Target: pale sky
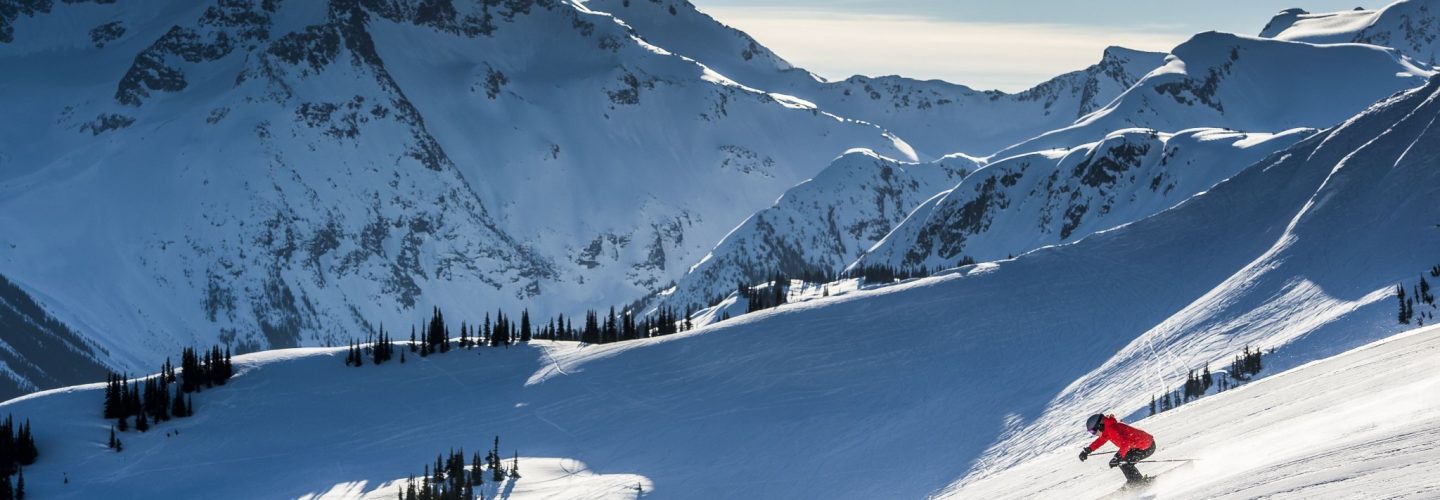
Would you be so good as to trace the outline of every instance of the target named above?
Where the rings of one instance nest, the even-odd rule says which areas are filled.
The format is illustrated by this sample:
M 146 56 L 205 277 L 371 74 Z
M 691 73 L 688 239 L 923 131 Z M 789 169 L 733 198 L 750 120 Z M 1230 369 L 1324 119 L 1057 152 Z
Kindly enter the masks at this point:
M 857 73 L 873 76 L 894 74 L 923 79 L 940 79 L 980 89 L 1022 90 L 1064 72 L 1081 69 L 1096 62 L 1107 45 L 1164 52 L 1199 32 L 1215 30 L 1255 36 L 1275 13 L 1294 6 L 1317 12 L 1383 7 L 1387 0 L 1096 0 L 691 0 L 703 11 L 729 25 L 745 31 L 785 59 L 829 79 L 842 79 Z

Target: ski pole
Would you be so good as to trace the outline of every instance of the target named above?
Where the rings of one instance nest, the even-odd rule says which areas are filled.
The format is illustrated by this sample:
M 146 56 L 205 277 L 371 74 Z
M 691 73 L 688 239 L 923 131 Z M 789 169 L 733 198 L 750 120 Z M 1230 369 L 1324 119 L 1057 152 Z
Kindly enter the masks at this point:
M 1188 462 L 1199 461 L 1199 459 L 1186 458 L 1188 459 L 1176 459 L 1154 460 L 1145 460 L 1134 462 L 1137 463 L 1147 463 L 1170 462 Z

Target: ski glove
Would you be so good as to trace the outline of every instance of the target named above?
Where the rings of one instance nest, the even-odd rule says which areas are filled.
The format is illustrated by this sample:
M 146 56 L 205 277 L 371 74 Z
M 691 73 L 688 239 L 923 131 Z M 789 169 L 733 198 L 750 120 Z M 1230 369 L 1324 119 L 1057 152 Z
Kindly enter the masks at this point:
M 1079 457 L 1080 461 L 1084 461 L 1087 460 L 1089 453 L 1090 455 L 1090 450 L 1087 448 L 1083 448 L 1079 455 Z
M 1122 458 L 1118 453 L 1112 457 L 1108 464 L 1110 468 L 1114 468 L 1118 466 L 1122 463 Z

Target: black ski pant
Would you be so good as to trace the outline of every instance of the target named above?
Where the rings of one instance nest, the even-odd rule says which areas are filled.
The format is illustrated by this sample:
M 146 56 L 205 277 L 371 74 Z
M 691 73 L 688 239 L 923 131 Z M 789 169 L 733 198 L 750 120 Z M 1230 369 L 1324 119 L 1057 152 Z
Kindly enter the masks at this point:
M 1134 464 L 1135 463 L 1151 456 L 1156 451 L 1156 445 L 1152 441 L 1152 445 L 1146 449 L 1130 449 L 1122 459 L 1124 461 L 1119 467 L 1126 478 L 1128 483 L 1142 482 L 1145 478 Z

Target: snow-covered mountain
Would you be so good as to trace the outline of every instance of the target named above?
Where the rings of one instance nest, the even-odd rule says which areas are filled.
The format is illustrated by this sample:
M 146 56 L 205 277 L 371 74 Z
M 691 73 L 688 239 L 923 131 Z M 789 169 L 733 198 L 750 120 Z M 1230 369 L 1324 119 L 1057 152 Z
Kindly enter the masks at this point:
M 1111 47 L 1105 50 L 1099 62 L 1087 68 L 1055 77 L 1023 92 L 978 91 L 962 85 L 935 80 L 923 81 L 898 76 L 858 76 L 831 82 L 793 66 L 743 32 L 729 27 L 700 11 L 687 0 L 588 0 L 585 6 L 617 15 L 643 39 L 694 59 L 744 85 L 798 97 L 835 114 L 877 124 L 903 138 L 926 157 L 936 158 L 956 151 L 981 157 L 1045 132 L 1066 126 L 1081 117 L 1106 105 L 1149 72 L 1163 64 L 1164 54 Z
M 1359 44 L 1321 45 L 1256 38 L 1216 32 L 1199 34 L 1174 48 L 1163 66 L 1148 74 L 1110 104 L 1070 125 L 1044 134 L 995 154 L 999 158 L 1051 148 L 1065 148 L 1096 140 L 1109 132 L 1134 127 L 1173 132 L 1196 127 L 1219 127 L 1251 132 L 1276 132 L 1302 127 L 1318 128 L 1331 126 L 1393 93 L 1420 85 L 1432 72 L 1409 62 L 1393 49 Z
M 756 213 L 732 231 L 668 290 L 662 292 L 662 302 L 679 310 L 707 306 L 737 289 L 738 283 L 755 284 L 778 272 L 797 278 L 808 275 L 832 275 L 849 264 L 888 233 L 925 199 L 955 184 L 979 167 L 978 161 L 958 154 L 925 163 L 906 163 L 883 157 L 868 150 L 856 150 L 839 157 L 817 176 L 787 191 L 773 206 Z
M 1267 40 L 1206 32 L 1177 47 L 1165 66 L 1148 75 L 1105 108 L 1070 125 L 1009 148 L 994 157 L 1001 158 L 962 185 L 929 201 L 904 224 L 866 226 L 896 231 L 855 265 L 932 271 L 958 265 L 966 259 L 993 260 L 1020 254 L 1045 245 L 1064 243 L 1157 213 L 1223 180 L 1274 151 L 1285 149 L 1314 130 L 1301 127 L 1327 127 L 1385 96 L 1420 83 L 1429 73 L 1396 56 L 1393 50 L 1371 46 L 1323 46 Z M 783 207 L 785 200 L 745 221 L 663 296 L 666 303 L 679 307 L 713 304 L 743 278 L 753 283 L 779 269 L 792 276 L 817 270 L 835 270 L 830 263 L 846 253 L 822 249 L 849 248 L 877 241 L 846 241 L 814 234 L 836 234 L 831 214 L 855 212 L 853 200 L 871 196 L 871 184 L 855 183 L 828 189 L 830 201 L 808 201 L 805 209 Z M 929 186 L 911 194 L 913 203 L 941 190 Z M 1232 127 L 1263 132 L 1245 133 L 1196 127 Z M 1325 84 L 1311 85 L 1307 78 L 1321 79 Z
M 1259 36 L 1273 39 L 1325 44 L 1338 43 L 1360 43 L 1391 47 L 1421 63 L 1434 66 L 1440 59 L 1440 3 L 1433 0 L 1399 0 L 1377 10 L 1359 9 L 1329 13 L 1310 13 L 1302 9 L 1289 9 L 1277 14 L 1262 30 Z
M 1088 235 L 1148 217 L 1204 191 L 1276 151 L 1285 149 L 1315 132 L 1311 129 L 1297 129 L 1277 134 L 1252 134 L 1213 129 L 1194 129 L 1171 134 L 1145 129 L 1125 129 L 1106 136 L 1103 140 L 1073 148 L 1023 154 L 987 166 L 954 187 L 924 203 L 854 264 L 858 266 L 882 266 L 894 269 L 933 270 L 959 266 L 964 260 L 985 261 L 1009 258 L 1043 246 L 1072 242 Z
M 27 486 L 36 496 L 65 497 L 176 495 L 242 499 L 261 491 L 284 497 L 326 494 L 394 498 L 396 481 L 452 447 L 485 448 L 496 434 L 541 470 L 537 482 L 585 469 L 599 484 L 583 495 L 634 498 L 629 481 L 649 494 L 689 498 L 915 498 L 938 492 L 987 498 L 996 482 L 1036 481 L 1022 491 L 1112 487 L 1116 474 L 1074 461 L 1072 449 L 1089 440 L 1078 421 L 1093 411 L 1137 412 L 1155 392 L 1175 389 L 1189 369 L 1224 362 L 1247 345 L 1266 349 L 1266 374 L 1274 374 L 1371 343 L 1409 328 L 1395 322 L 1394 286 L 1436 265 L 1440 151 L 1440 82 L 1439 77 L 1268 159 L 1170 210 L 1080 241 L 915 281 L 781 306 L 678 335 L 604 345 L 540 341 L 507 349 L 462 350 L 376 366 L 345 367 L 338 349 L 283 350 L 240 357 L 235 380 L 196 395 L 197 416 L 162 423 L 147 433 L 126 432 L 121 454 L 104 448 L 109 423 L 98 416 L 102 387 L 78 387 L 34 395 L 0 404 L 5 412 L 31 419 L 44 457 L 26 470 Z M 1161 433 L 1162 452 L 1238 458 L 1256 479 L 1217 484 L 1218 476 L 1193 483 L 1195 496 L 1234 484 L 1242 491 L 1266 492 L 1260 481 L 1284 472 L 1291 487 L 1336 492 L 1342 475 L 1310 439 L 1289 447 L 1282 429 L 1286 420 L 1302 428 L 1326 422 L 1311 397 L 1357 398 L 1356 406 L 1329 405 L 1336 417 L 1355 417 L 1318 434 L 1348 448 L 1366 443 L 1420 443 L 1435 426 L 1434 374 L 1421 373 L 1436 360 L 1433 327 L 1230 392 L 1139 424 Z M 1201 423 L 1219 422 L 1275 440 L 1258 457 L 1244 440 L 1223 441 Z M 1384 491 L 1429 491 L 1435 479 L 1419 474 L 1383 485 Z M 1419 472 L 1437 467 L 1433 448 L 1400 448 L 1398 456 L 1419 458 Z M 1034 470 L 1094 475 L 1065 487 L 1063 477 L 1022 478 Z M 1399 402 L 1407 406 L 1377 410 L 1364 404 Z
M 118 367 L 148 366 L 178 346 L 223 341 L 245 348 L 338 342 L 381 324 L 403 325 L 430 306 L 529 309 L 543 315 L 629 301 L 679 276 L 739 221 L 852 147 L 868 147 L 893 158 L 916 159 L 907 144 L 872 125 L 836 117 L 798 100 L 742 87 L 703 66 L 640 40 L 610 16 L 561 1 L 457 2 L 289 2 L 218 0 L 210 2 L 37 3 L 2 9 L 5 40 L 0 45 L 0 106 L 19 118 L 0 122 L 0 213 L 19 215 L 0 219 L 0 272 L 44 301 L 45 309 L 99 343 Z

